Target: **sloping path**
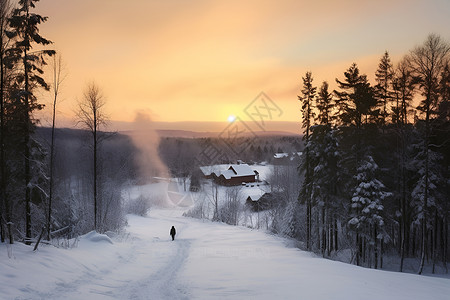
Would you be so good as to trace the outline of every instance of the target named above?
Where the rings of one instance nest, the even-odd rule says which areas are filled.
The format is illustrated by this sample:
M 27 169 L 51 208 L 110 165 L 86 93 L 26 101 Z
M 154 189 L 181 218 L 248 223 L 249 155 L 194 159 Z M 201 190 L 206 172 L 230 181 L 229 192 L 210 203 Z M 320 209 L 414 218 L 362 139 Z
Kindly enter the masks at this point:
M 42 246 L 37 254 L 21 246 L 26 251 L 16 252 L 15 260 L 0 260 L 0 280 L 3 284 L 0 293 L 0 299 L 94 299 L 244 299 L 323 299 L 412 300 L 416 299 L 447 300 L 450 293 L 450 279 L 430 277 L 367 269 L 319 258 L 309 253 L 284 246 L 284 240 L 259 231 L 181 217 L 183 209 L 161 210 L 151 210 L 149 217 L 128 216 L 128 235 L 116 238 L 114 244 L 81 240 L 77 248 L 65 250 Z M 170 240 L 169 231 L 171 226 L 176 226 L 177 234 L 175 241 Z

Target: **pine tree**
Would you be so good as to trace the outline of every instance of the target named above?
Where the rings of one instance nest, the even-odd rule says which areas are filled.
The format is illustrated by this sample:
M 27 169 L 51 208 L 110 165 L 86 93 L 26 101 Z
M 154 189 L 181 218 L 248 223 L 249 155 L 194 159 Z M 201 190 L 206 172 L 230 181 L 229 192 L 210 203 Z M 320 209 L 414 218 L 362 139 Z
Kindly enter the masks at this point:
M 415 83 L 414 77 L 412 75 L 412 71 L 407 60 L 408 59 L 403 59 L 397 66 L 394 76 L 393 80 L 394 100 L 396 104 L 393 108 L 392 119 L 393 123 L 398 124 L 406 125 L 408 122 L 408 112 L 414 95 Z
M 48 19 L 32 12 L 29 10 L 35 8 L 35 3 L 39 0 L 19 0 L 19 8 L 14 9 L 12 16 L 8 19 L 11 30 L 7 32 L 8 37 L 14 39 L 14 45 L 8 52 L 9 59 L 16 65 L 21 65 L 20 73 L 16 75 L 15 81 L 15 89 L 12 93 L 12 97 L 14 98 L 21 113 L 20 119 L 21 127 L 21 149 L 23 150 L 24 168 L 23 174 L 25 189 L 25 228 L 26 242 L 28 245 L 32 235 L 31 228 L 31 194 L 33 187 L 33 178 L 31 162 L 35 144 L 31 141 L 31 136 L 34 130 L 35 124 L 33 117 L 33 111 L 42 109 L 43 105 L 38 103 L 34 91 L 38 87 L 42 87 L 48 91 L 49 87 L 42 76 L 43 73 L 42 66 L 46 64 L 45 59 L 55 53 L 53 50 L 46 50 L 32 51 L 34 45 L 39 45 L 44 46 L 48 45 L 52 42 L 44 38 L 39 33 L 38 26 Z
M 340 200 L 338 193 L 338 179 L 340 176 L 338 166 L 338 162 L 340 158 L 340 153 L 338 149 L 338 144 L 334 132 L 329 124 L 321 124 L 313 127 L 309 143 L 310 145 L 310 156 L 312 172 L 312 196 L 317 204 L 318 210 L 320 217 L 320 249 L 323 256 L 330 255 L 331 250 L 337 250 L 337 245 L 332 245 L 333 238 L 335 234 L 331 229 L 334 222 L 337 218 Z
M 317 120 L 318 124 L 327 125 L 331 124 L 332 118 L 332 110 L 334 106 L 332 92 L 331 94 L 328 90 L 329 86 L 327 82 L 325 81 L 321 85 L 318 95 L 316 99 L 316 105 L 315 105 L 318 111 L 318 113 Z
M 408 126 L 408 115 L 414 94 L 415 82 L 408 60 L 404 58 L 399 63 L 396 68 L 393 80 L 394 99 L 395 105 L 392 110 L 392 122 L 396 125 L 394 129 L 396 136 L 396 145 L 397 169 L 396 171 L 397 177 L 395 178 L 397 190 L 395 196 L 398 200 L 400 239 L 399 243 L 400 247 L 400 272 L 402 272 L 404 260 L 409 242 L 406 237 L 409 235 L 411 219 L 410 216 L 410 194 L 408 184 L 408 173 L 407 166 L 409 162 L 408 147 L 410 140 L 410 130 Z
M 372 248 L 374 255 L 374 267 L 378 268 L 378 246 L 380 241 L 384 223 L 383 216 L 383 208 L 382 201 L 391 195 L 390 193 L 385 191 L 385 186 L 376 178 L 378 166 L 370 155 L 366 155 L 361 162 L 357 170 L 357 174 L 355 175 L 356 183 L 352 197 L 351 202 L 352 213 L 351 218 L 348 222 L 350 229 L 355 232 L 356 252 L 357 265 L 361 265 L 361 260 L 364 256 L 365 249 L 363 247 L 368 243 Z
M 315 106 L 319 112 L 316 121 L 317 124 L 311 128 L 311 134 L 309 143 L 310 147 L 310 156 L 312 172 L 312 193 L 318 208 L 318 212 L 320 225 L 319 240 L 319 245 L 323 256 L 327 255 L 329 256 L 332 250 L 337 250 L 337 245 L 333 243 L 337 231 L 332 230 L 333 225 L 339 208 L 339 202 L 337 192 L 337 180 L 339 177 L 337 166 L 339 158 L 338 144 L 336 139 L 335 132 L 331 126 L 331 122 L 333 118 L 332 112 L 334 104 L 332 95 L 328 90 L 328 82 L 323 82 L 315 102 Z
M 8 27 L 8 18 L 11 11 L 11 5 L 9 0 L 0 0 L 0 191 L 0 236 L 1 242 L 5 242 L 5 235 L 3 223 L 6 222 L 6 226 L 9 238 L 9 241 L 12 245 L 13 241 L 11 226 L 11 218 L 10 201 L 6 192 L 7 181 L 6 158 L 6 144 L 5 146 L 6 138 L 6 124 L 5 120 L 6 116 L 6 112 L 5 108 L 6 104 L 7 87 L 6 72 L 6 51 L 10 41 L 5 33 Z
M 438 88 L 439 77 L 444 69 L 449 59 L 450 51 L 450 45 L 442 40 L 438 35 L 430 35 L 422 46 L 416 47 L 410 54 L 409 59 L 412 70 L 412 74 L 418 79 L 419 86 L 423 99 L 417 108 L 424 116 L 424 124 L 425 122 L 423 137 L 424 141 L 423 145 L 424 161 L 423 192 L 423 203 L 424 210 L 428 210 L 428 201 L 430 190 L 430 160 L 429 153 L 431 126 L 432 119 L 436 112 L 439 98 L 439 86 Z M 421 274 L 423 270 L 427 248 L 427 212 L 423 212 L 422 227 L 421 260 L 418 273 Z
M 353 125 L 360 129 L 363 123 L 368 123 L 368 118 L 373 117 L 374 113 L 373 109 L 376 105 L 376 101 L 373 89 L 367 79 L 367 75 L 360 75 L 357 65 L 355 63 L 344 73 L 345 81 L 341 81 L 336 78 L 336 81 L 341 91 L 334 91 L 337 97 L 336 102 L 339 110 L 338 117 L 341 125 L 350 126 L 348 125 Z
M 393 98 L 392 83 L 393 77 L 394 75 L 393 66 L 390 59 L 389 54 L 386 50 L 384 54 L 381 59 L 377 70 L 375 75 L 375 79 L 377 83 L 375 87 L 375 91 L 378 102 L 378 106 L 380 107 L 379 118 L 382 127 L 386 124 L 386 119 L 390 113 L 388 111 L 389 105 Z
M 305 77 L 302 77 L 303 83 L 302 95 L 297 98 L 301 102 L 302 120 L 302 128 L 304 128 L 304 134 L 303 138 L 305 142 L 305 154 L 302 158 L 300 169 L 305 172 L 305 177 L 301 191 L 298 198 L 306 202 L 306 240 L 307 250 L 311 250 L 311 239 L 312 217 L 312 191 L 311 187 L 312 183 L 312 171 L 310 165 L 310 147 L 309 143 L 310 133 L 310 129 L 313 124 L 314 119 L 313 102 L 316 95 L 316 87 L 312 86 L 313 78 L 311 72 L 306 72 Z

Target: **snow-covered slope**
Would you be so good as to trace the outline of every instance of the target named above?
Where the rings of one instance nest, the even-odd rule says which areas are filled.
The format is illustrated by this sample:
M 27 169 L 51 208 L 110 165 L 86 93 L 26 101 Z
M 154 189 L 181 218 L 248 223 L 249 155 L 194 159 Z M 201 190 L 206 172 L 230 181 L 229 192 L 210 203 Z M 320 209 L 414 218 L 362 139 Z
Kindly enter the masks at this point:
M 319 258 L 309 253 L 286 247 L 284 240 L 255 230 L 181 217 L 182 210 L 153 210 L 147 218 L 129 215 L 127 234 L 111 238 L 93 233 L 83 236 L 75 249 L 60 249 L 42 245 L 36 253 L 30 247 L 15 243 L 12 247 L 0 244 L 0 299 L 346 299 L 450 299 L 450 279 L 367 269 Z M 177 230 L 176 240 L 172 242 L 168 232 L 173 224 Z

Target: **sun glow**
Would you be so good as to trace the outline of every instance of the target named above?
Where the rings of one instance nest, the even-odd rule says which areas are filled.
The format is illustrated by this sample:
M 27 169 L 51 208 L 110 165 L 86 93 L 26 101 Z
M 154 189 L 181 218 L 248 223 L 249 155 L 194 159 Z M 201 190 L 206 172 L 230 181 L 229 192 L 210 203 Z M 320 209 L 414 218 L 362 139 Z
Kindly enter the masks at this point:
M 233 115 L 229 115 L 227 119 L 229 123 L 231 123 L 235 121 L 236 119 L 237 118 Z

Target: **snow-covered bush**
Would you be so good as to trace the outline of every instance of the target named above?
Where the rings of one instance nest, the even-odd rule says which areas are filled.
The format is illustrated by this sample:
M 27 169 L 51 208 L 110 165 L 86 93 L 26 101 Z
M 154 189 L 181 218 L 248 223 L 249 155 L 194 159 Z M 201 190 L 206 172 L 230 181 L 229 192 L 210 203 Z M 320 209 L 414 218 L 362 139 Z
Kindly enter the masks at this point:
M 151 208 L 151 204 L 150 199 L 141 195 L 138 198 L 129 200 L 126 206 L 126 212 L 129 214 L 133 214 L 141 216 L 145 216 L 150 208 Z

